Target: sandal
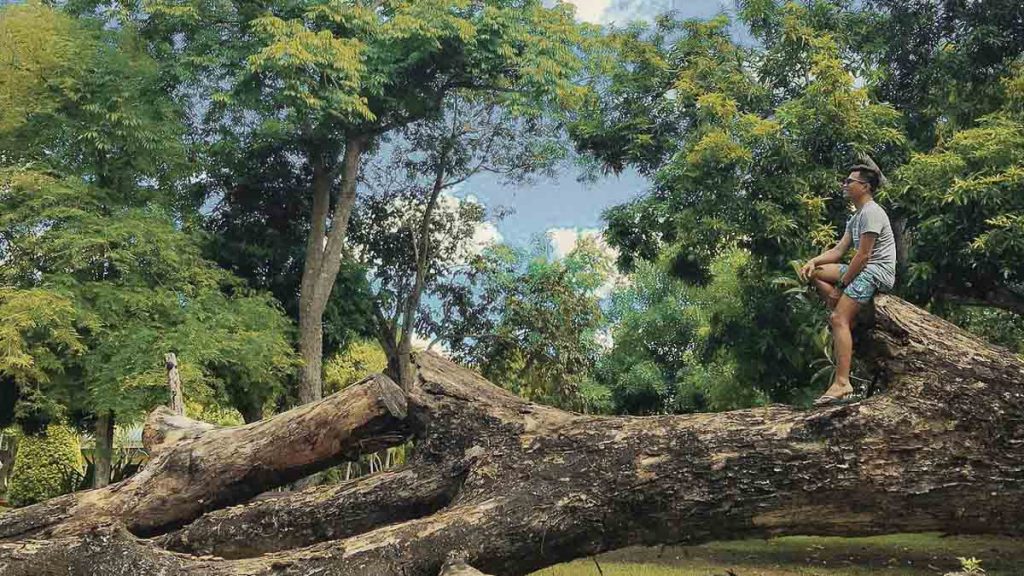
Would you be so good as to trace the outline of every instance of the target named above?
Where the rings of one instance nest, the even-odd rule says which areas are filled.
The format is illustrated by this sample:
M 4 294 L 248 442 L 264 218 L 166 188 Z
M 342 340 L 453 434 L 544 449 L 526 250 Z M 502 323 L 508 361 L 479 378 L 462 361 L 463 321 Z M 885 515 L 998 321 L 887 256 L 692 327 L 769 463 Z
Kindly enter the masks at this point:
M 850 404 L 859 401 L 855 394 L 852 392 L 840 397 L 833 396 L 826 394 L 815 400 L 813 404 L 814 407 L 833 406 Z

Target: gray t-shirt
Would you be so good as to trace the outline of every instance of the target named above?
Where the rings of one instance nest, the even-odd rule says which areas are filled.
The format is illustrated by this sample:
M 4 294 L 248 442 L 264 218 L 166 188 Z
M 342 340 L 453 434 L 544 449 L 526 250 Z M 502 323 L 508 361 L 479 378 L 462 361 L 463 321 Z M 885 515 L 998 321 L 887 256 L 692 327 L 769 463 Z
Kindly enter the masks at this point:
M 862 233 L 876 233 L 877 237 L 865 268 L 876 280 L 882 289 L 891 289 L 895 282 L 896 258 L 896 245 L 889 219 L 882 207 L 872 200 L 852 215 L 847 224 L 846 230 L 851 236 L 854 248 L 859 249 Z

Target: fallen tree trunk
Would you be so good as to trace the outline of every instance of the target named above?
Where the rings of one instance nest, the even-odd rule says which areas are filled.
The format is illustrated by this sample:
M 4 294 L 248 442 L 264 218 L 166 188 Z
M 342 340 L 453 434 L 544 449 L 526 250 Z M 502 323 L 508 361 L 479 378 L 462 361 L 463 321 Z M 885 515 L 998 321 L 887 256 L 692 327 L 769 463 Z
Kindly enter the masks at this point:
M 51 530 L 46 541 L 16 533 L 0 546 L 0 574 L 324 574 L 437 576 L 453 553 L 468 566 L 489 574 L 523 574 L 554 563 L 630 545 L 688 542 L 790 534 L 862 535 L 901 531 L 1020 534 L 1024 529 L 1024 363 L 1016 355 L 978 341 L 956 327 L 889 295 L 877 298 L 875 320 L 859 353 L 870 351 L 887 391 L 857 403 L 802 411 L 780 405 L 718 414 L 650 417 L 601 417 L 573 414 L 527 402 L 483 380 L 477 375 L 429 353 L 416 356 L 418 378 L 408 397 L 408 419 L 388 421 L 397 430 L 406 425 L 414 435 L 417 449 L 406 470 L 207 513 L 199 520 L 151 541 L 137 538 L 158 530 L 122 514 L 75 524 L 73 530 Z M 350 426 L 350 421 L 320 421 L 319 426 Z M 400 502 L 388 494 L 389 485 L 404 492 Z M 220 431 L 200 432 L 191 443 Z

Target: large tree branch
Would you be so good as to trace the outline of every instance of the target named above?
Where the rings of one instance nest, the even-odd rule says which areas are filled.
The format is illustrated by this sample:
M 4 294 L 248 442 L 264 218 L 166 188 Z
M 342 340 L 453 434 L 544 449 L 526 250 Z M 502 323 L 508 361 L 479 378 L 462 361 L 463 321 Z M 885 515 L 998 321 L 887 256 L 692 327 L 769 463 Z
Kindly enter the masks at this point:
M 310 157 L 313 171 L 312 182 L 312 194 L 313 200 L 310 218 L 310 230 L 306 248 L 305 265 L 301 285 L 302 292 L 312 295 L 316 279 L 321 270 L 324 252 L 324 245 L 330 206 L 330 194 L 333 183 L 330 171 L 321 155 L 311 152 Z
M 163 538 L 162 542 L 168 549 L 196 554 L 210 554 L 227 558 L 239 558 L 302 547 L 325 541 L 347 538 L 384 525 L 429 515 L 449 504 L 460 486 L 465 473 L 465 467 L 444 467 L 433 465 L 424 465 L 371 475 L 333 486 L 314 488 L 210 513 L 190 525 Z
M 415 273 L 413 285 L 404 303 L 398 303 L 404 306 L 402 331 L 397 351 L 398 355 L 397 362 L 399 383 L 406 391 L 413 386 L 413 366 L 410 359 L 413 332 L 416 316 L 424 287 L 431 256 L 430 233 L 434 211 L 443 188 L 444 180 L 446 174 L 449 143 L 443 143 L 435 169 L 435 177 L 419 228 L 418 232 L 413 239 L 415 249 Z
M 144 436 L 155 451 L 148 465 L 135 476 L 105 489 L 81 492 L 0 515 L 0 540 L 79 533 L 84 527 L 106 521 L 120 521 L 137 535 L 152 535 L 186 524 L 208 511 L 242 502 L 272 487 L 283 485 L 329 466 L 384 447 L 400 444 L 405 438 L 403 421 L 408 407 L 403 393 L 390 379 L 377 375 L 317 403 L 305 405 L 260 422 L 233 428 L 212 428 L 172 414 L 167 407 L 158 408 L 148 420 Z M 180 431 L 168 430 L 168 426 L 182 426 Z

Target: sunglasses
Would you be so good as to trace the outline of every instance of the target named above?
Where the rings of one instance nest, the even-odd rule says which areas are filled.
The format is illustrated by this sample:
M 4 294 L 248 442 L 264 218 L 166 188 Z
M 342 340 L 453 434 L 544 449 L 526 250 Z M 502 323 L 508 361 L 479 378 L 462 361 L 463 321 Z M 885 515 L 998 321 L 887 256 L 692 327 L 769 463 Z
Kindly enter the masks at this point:
M 843 185 L 847 185 L 847 186 L 853 182 L 857 182 L 863 184 L 867 184 L 867 182 L 866 181 L 848 177 L 841 181 Z

